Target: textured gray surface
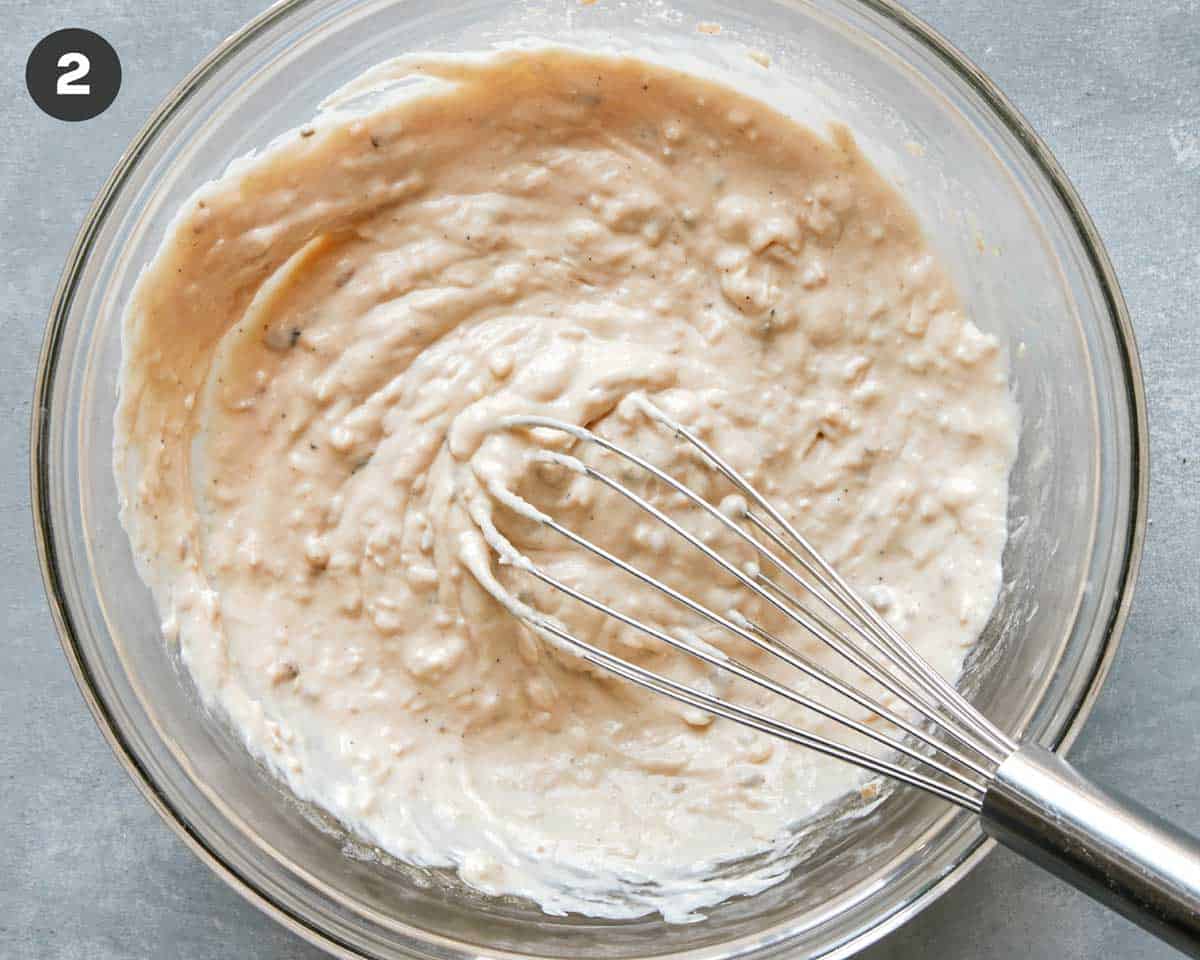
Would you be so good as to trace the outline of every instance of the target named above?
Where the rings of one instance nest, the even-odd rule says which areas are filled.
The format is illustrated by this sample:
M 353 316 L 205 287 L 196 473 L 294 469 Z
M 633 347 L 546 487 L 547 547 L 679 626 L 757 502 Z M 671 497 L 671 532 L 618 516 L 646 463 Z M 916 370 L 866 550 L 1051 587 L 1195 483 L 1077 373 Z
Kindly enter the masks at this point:
M 0 289 L 0 542 L 8 573 L 0 580 L 0 605 L 7 617 L 7 653 L 0 686 L 0 955 L 19 958 L 111 960 L 134 957 L 316 959 L 320 954 L 254 910 L 209 873 L 158 819 L 122 772 L 88 715 L 58 648 L 34 559 L 27 482 L 28 423 L 34 370 L 46 312 L 62 262 L 82 216 L 125 144 L 165 93 L 192 65 L 261 6 L 259 0 L 221 0 L 195 5 L 165 0 L 4 0 L 0 88 L 0 234 L 5 268 Z M 1151 522 L 1137 599 L 1112 676 L 1072 757 L 1084 771 L 1143 800 L 1178 822 L 1200 828 L 1200 457 L 1192 448 L 1200 407 L 1195 377 L 1200 369 L 1200 99 L 1200 3 L 1114 0 L 996 3 L 989 0 L 916 0 L 910 5 L 985 69 L 1046 138 L 1080 191 L 1111 251 L 1138 331 L 1149 399 L 1152 455 Z M 865 955 L 872 960 L 908 960 L 928 956 L 1062 960 L 1107 956 L 1141 960 L 1172 956 L 1169 951 L 1006 852 L 997 852 L 946 897 Z M 47 32 L 71 24 L 104 33 L 124 59 L 125 85 L 115 105 L 100 119 L 81 125 L 61 124 L 39 114 L 25 95 L 21 76 L 28 51 Z

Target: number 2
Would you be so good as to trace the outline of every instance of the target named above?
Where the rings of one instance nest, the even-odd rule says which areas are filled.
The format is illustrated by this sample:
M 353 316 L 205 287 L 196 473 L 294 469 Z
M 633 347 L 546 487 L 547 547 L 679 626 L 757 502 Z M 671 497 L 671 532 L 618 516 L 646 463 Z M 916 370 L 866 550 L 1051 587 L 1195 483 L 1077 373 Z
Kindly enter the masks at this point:
M 84 54 L 76 52 L 63 53 L 58 60 L 57 67 L 67 69 L 58 78 L 56 88 L 57 96 L 80 95 L 90 95 L 90 84 L 78 82 L 85 78 L 90 71 L 90 61 Z

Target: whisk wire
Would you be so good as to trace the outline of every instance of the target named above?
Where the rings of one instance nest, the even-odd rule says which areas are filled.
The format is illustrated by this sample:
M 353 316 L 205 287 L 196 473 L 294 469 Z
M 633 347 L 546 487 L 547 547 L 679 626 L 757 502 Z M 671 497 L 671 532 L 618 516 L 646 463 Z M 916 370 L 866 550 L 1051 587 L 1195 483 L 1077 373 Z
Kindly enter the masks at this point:
M 542 522 L 551 529 L 715 624 L 750 642 L 902 729 L 931 747 L 941 751 L 985 778 L 989 772 L 952 747 L 937 741 L 880 704 L 871 700 L 801 656 L 794 649 L 748 622 L 752 632 L 740 628 L 730 621 L 547 516 L 543 515 Z M 876 664 L 859 655 L 855 649 L 823 621 L 801 607 L 798 611 L 787 610 L 744 573 L 660 510 L 620 482 L 573 457 L 544 450 L 537 459 L 559 464 L 603 483 L 664 524 L 745 586 L 768 601 L 790 619 L 802 626 L 915 708 L 919 709 L 919 698 L 915 698 Z M 761 545 L 732 525 L 733 529 L 761 552 Z M 701 506 L 713 506 L 688 490 Z M 925 709 L 918 711 L 929 715 L 933 709 L 922 703 Z M 839 715 L 830 718 L 853 724 Z M 979 751 L 968 739 L 967 745 Z M 720 520 L 728 522 L 722 514 Z
M 803 548 L 824 576 L 823 584 L 871 628 L 871 632 L 883 637 L 893 655 L 925 678 L 944 697 L 958 720 L 992 743 L 1006 755 L 1017 746 L 969 705 L 946 679 L 930 667 L 892 627 L 867 603 L 862 599 L 799 531 L 764 497 L 708 445 L 691 431 L 671 418 L 644 398 L 638 398 L 638 405 L 644 413 L 692 445 L 715 468 L 744 495 L 749 497 Z
M 812 565 L 793 549 L 788 553 L 807 570 L 821 579 L 823 585 L 856 615 L 869 634 L 883 641 L 889 653 L 935 689 L 945 700 L 945 706 L 963 723 L 997 747 L 1005 757 L 1016 745 L 970 706 L 944 678 L 916 653 L 912 648 L 871 605 L 861 598 L 803 535 L 755 488 L 695 433 L 672 419 L 644 398 L 637 398 L 642 411 L 691 445 L 744 495 L 749 497 L 798 543 L 812 560 Z M 761 529 L 769 529 L 748 509 L 747 518 Z
M 926 665 L 881 617 L 859 615 L 856 622 L 848 621 L 845 611 L 831 605 L 832 609 L 876 650 L 902 671 L 907 678 L 929 699 L 921 699 L 924 704 L 965 724 L 993 748 L 982 751 L 997 764 L 1012 748 L 991 725 L 964 702 L 956 691 L 942 680 L 941 676 Z M 745 517 L 795 560 L 807 566 L 805 559 L 789 544 L 751 511 L 747 511 Z M 781 586 L 772 582 L 772 588 L 781 596 L 788 596 Z M 946 732 L 958 735 L 951 726 Z M 883 627 L 876 627 L 875 620 L 882 622 Z M 912 652 L 917 661 L 906 655 Z M 800 607 L 799 601 L 793 600 L 794 605 Z
M 610 654 L 549 622 L 533 622 L 534 626 L 577 649 L 586 660 L 632 682 L 691 707 L 705 711 L 764 733 L 817 751 L 827 755 L 926 790 L 955 804 L 977 813 L 981 810 L 983 789 L 972 784 L 971 792 L 950 787 L 937 780 L 883 759 L 848 748 L 836 742 L 778 721 L 757 711 L 717 698 Z
M 1004 748 L 994 746 L 988 737 L 981 743 L 946 721 L 947 716 L 975 729 L 970 721 L 976 714 L 947 683 L 952 706 L 941 703 L 931 688 L 930 674 L 942 679 L 913 652 L 921 671 L 908 665 L 909 658 L 887 653 L 892 642 L 886 635 L 880 640 L 871 629 L 874 620 L 886 623 L 867 605 L 866 630 L 761 543 L 753 538 L 720 510 L 676 478 L 640 456 L 586 429 L 550 418 L 535 416 L 512 416 L 501 422 L 506 428 L 539 427 L 564 432 L 584 442 L 591 443 L 634 464 L 693 503 L 758 552 L 840 618 L 884 658 L 882 663 L 857 648 L 787 593 L 778 591 L 791 602 L 786 604 L 771 595 L 661 511 L 612 478 L 577 459 L 551 451 L 541 451 L 537 458 L 561 464 L 605 484 L 663 523 L 784 615 L 812 634 L 928 720 L 939 725 L 948 736 L 996 764 L 1005 756 Z M 697 448 L 720 472 L 735 481 L 736 488 L 779 516 L 767 501 L 696 436 L 644 400 L 640 404 L 651 417 Z M 782 540 L 778 541 L 808 570 L 818 578 L 821 573 Z M 887 669 L 898 666 L 917 689 L 907 686 Z M 835 595 L 842 593 L 857 599 L 843 580 Z M 813 547 L 796 535 L 817 560 L 828 567 Z M 759 520 L 760 527 L 779 539 L 777 534 Z M 984 729 L 991 725 L 978 718 Z M 789 528 L 781 517 L 776 521 Z M 544 515 L 543 522 L 554 522 Z
M 845 633 L 800 601 L 758 566 L 744 571 L 625 484 L 569 454 L 543 449 L 532 455 L 535 461 L 554 463 L 606 486 L 670 529 L 752 593 L 886 689 L 943 735 L 939 738 L 846 683 L 735 610 L 725 616 L 696 601 L 553 519 L 492 477 L 477 474 L 489 496 L 516 512 L 540 523 L 718 627 L 778 659 L 895 727 L 916 742 L 911 745 L 783 684 L 708 645 L 673 636 L 563 582 L 517 552 L 484 511 L 471 511 L 502 563 L 513 564 L 555 590 L 651 638 L 813 712 L 930 769 L 936 777 L 815 734 L 642 667 L 574 636 L 554 619 L 506 598 L 502 587 L 485 571 L 476 571 L 481 583 L 533 628 L 570 646 L 589 662 L 682 703 L 927 790 L 968 809 L 978 811 L 995 768 L 1015 746 L 965 701 L 829 564 L 757 490 L 698 437 L 641 397 L 637 404 L 652 419 L 684 441 L 775 524 L 777 530 L 740 499 L 734 516 L 751 524 L 775 549 L 745 530 L 723 510 L 653 463 L 585 428 L 542 416 L 510 416 L 499 421 L 498 429 L 550 429 L 597 446 L 640 468 L 706 513 L 755 551 L 755 556 L 786 576 L 861 641 L 853 644 Z M 950 739 L 983 758 L 977 761 L 945 740 Z M 800 567 L 812 580 L 798 573 L 776 550 Z
M 862 723 L 846 716 L 803 694 L 782 685 L 733 657 L 714 655 L 700 647 L 644 623 L 616 608 L 573 588 L 536 567 L 526 568 L 531 575 L 580 602 L 618 621 L 678 650 L 813 711 L 881 744 L 928 765 L 965 786 L 982 791 L 978 784 L 953 769 Z
M 834 613 L 877 654 L 882 656 L 884 664 L 901 674 L 899 678 L 885 669 L 878 660 L 870 657 L 870 668 L 861 661 L 868 655 L 849 644 L 842 633 L 806 607 L 770 577 L 760 573 L 758 579 L 778 597 L 787 602 L 797 614 L 819 624 L 819 630 L 806 621 L 804 626 L 907 704 L 935 722 L 945 722 L 938 717 L 956 719 L 953 708 L 938 699 L 939 693 L 925 672 L 892 655 L 888 639 L 872 629 L 870 623 L 849 614 L 814 589 L 812 585 L 786 566 L 775 563 L 774 565 L 821 603 L 824 608 Z M 804 559 L 778 534 L 747 510 L 744 515 L 775 543 L 792 557 L 808 567 Z M 998 764 L 1003 755 L 961 734 L 954 727 L 946 727 L 948 734 Z
M 755 730 L 808 748 L 921 788 L 976 813 L 981 809 L 984 787 L 900 743 L 858 724 L 861 732 L 920 762 L 925 763 L 959 783 L 963 789 L 947 785 L 919 772 L 845 746 L 827 738 L 787 724 L 762 713 L 712 695 L 625 660 L 571 634 L 551 618 L 521 606 L 515 609 L 483 570 L 476 574 L 501 602 L 508 602 L 513 613 L 533 628 L 568 645 L 586 661 L 652 691 L 686 705 L 738 723 Z M 772 690 L 843 723 L 856 723 L 728 658 L 714 655 L 647 625 L 557 580 L 529 561 L 520 562 L 516 551 L 488 517 L 475 517 L 487 533 L 488 542 L 504 544 L 507 557 L 537 579 L 610 616 L 713 665 L 735 672 L 752 682 L 764 681 Z
M 909 689 L 899 680 L 880 666 L 878 662 L 849 642 L 845 636 L 804 606 L 770 578 L 760 572 L 758 579 L 778 597 L 788 604 L 794 612 L 796 621 L 814 636 L 928 720 L 939 725 L 948 736 L 994 763 L 1000 760 L 987 746 L 976 741 L 947 723 L 941 705 L 931 700 L 926 692 Z

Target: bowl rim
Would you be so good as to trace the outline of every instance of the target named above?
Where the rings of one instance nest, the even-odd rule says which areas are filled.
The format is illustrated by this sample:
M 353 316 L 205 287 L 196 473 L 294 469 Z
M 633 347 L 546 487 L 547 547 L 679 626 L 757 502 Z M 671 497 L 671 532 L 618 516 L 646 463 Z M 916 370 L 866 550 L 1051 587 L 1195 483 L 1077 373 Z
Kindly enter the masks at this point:
M 345 960 L 358 960 L 364 955 L 328 932 L 314 926 L 230 866 L 177 809 L 152 777 L 126 738 L 100 694 L 79 643 L 70 600 L 64 588 L 52 533 L 48 432 L 61 343 L 79 279 L 100 227 L 126 178 L 173 113 L 202 85 L 209 73 L 273 25 L 320 0 L 277 0 L 221 42 L 169 92 L 125 149 L 89 209 L 73 243 L 54 294 L 38 361 L 30 423 L 30 488 L 37 555 L 49 608 L 65 655 L 82 697 L 114 754 L 147 802 L 202 862 L 245 900 L 313 945 Z M 1077 702 L 1072 704 L 1055 739 L 1043 745 L 1063 755 L 1078 736 L 1112 666 L 1132 601 L 1145 538 L 1149 475 L 1148 428 L 1144 385 L 1134 330 L 1111 260 L 1079 195 L 1044 141 L 986 74 L 934 28 L 892 0 L 846 0 L 900 28 L 959 76 L 1017 139 L 1066 212 L 1100 288 L 1118 346 L 1131 418 L 1132 477 L 1125 552 L 1117 579 L 1116 599 L 1104 625 L 1100 649 Z M 849 957 L 885 936 L 951 889 L 992 850 L 996 842 L 981 831 L 952 868 L 907 903 L 821 956 L 830 959 Z M 488 951 L 494 957 L 518 957 L 508 951 Z

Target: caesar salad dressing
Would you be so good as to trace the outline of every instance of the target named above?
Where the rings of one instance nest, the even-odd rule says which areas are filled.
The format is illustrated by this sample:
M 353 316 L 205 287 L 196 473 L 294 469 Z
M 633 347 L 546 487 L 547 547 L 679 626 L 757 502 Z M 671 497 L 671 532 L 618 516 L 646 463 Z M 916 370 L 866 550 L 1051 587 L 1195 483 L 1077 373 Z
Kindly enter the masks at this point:
M 471 59 L 412 58 L 407 69 L 440 82 L 366 116 L 328 112 L 203 186 L 183 208 L 138 286 L 126 322 L 115 457 L 126 527 L 165 624 L 204 697 L 294 789 L 385 851 L 418 865 L 449 866 L 483 892 L 529 896 L 548 911 L 626 918 L 657 910 L 670 919 L 779 880 L 791 864 L 785 855 L 715 877 L 712 865 L 784 847 L 795 826 L 865 781 L 857 770 L 666 701 L 602 674 L 525 630 L 479 583 L 486 576 L 609 650 L 722 695 L 736 695 L 819 733 L 821 719 L 739 688 L 708 667 L 534 585 L 486 551 L 470 507 L 483 504 L 514 545 L 549 571 L 666 629 L 683 631 L 769 671 L 773 666 L 485 496 L 481 478 L 499 479 L 568 525 L 709 605 L 789 629 L 643 515 L 581 476 L 526 462 L 529 447 L 551 441 L 494 427 L 507 414 L 541 414 L 580 424 L 633 448 L 719 499 L 720 486 L 629 399 L 640 394 L 695 430 L 794 516 L 811 539 L 947 677 L 957 675 L 997 596 L 1016 419 L 997 342 L 972 325 L 905 203 L 868 163 L 844 128 L 816 134 L 725 86 L 638 60 L 542 49 Z M 832 657 L 793 629 L 788 639 L 824 663 Z

